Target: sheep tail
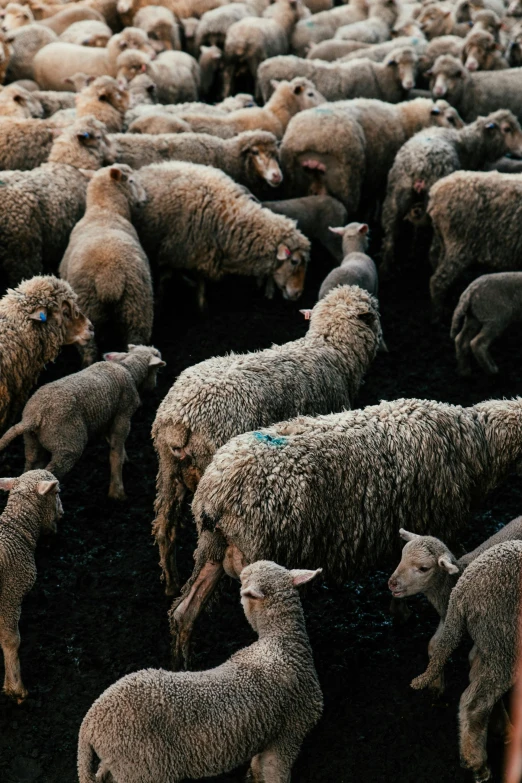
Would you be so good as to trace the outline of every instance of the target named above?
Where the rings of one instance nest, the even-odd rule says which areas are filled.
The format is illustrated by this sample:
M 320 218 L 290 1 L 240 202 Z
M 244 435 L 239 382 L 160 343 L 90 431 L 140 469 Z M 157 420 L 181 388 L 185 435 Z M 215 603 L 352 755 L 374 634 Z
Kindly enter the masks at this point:
M 470 289 L 468 287 L 461 296 L 453 315 L 451 326 L 450 335 L 454 340 L 461 330 L 470 305 L 471 295 Z
M 95 767 L 95 756 L 93 748 L 90 742 L 80 734 L 78 749 L 78 757 L 77 761 L 78 771 L 79 783 L 97 783 L 97 780 L 94 767 Z
M 27 431 L 31 429 L 31 425 L 22 421 L 17 424 L 12 426 L 3 436 L 0 440 L 0 451 L 4 450 L 14 439 L 23 434 Z
M 121 268 L 112 268 L 109 275 L 105 269 L 101 274 L 96 277 L 95 282 L 96 293 L 99 300 L 104 303 L 119 302 L 123 296 L 126 285 L 125 268 L 121 264 Z
M 427 687 L 441 674 L 446 663 L 449 657 L 459 644 L 464 634 L 466 626 L 464 612 L 456 603 L 450 602 L 442 633 L 438 640 L 426 671 L 421 675 L 413 679 L 410 685 L 414 689 L 419 690 Z

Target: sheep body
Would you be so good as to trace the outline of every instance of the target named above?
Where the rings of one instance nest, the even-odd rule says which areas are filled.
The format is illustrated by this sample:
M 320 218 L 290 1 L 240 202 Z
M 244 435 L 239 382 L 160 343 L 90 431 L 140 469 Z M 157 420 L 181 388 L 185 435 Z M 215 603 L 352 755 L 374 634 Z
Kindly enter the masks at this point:
M 4 657 L 5 671 L 3 690 L 5 694 L 20 703 L 27 697 L 28 693 L 22 681 L 18 651 L 20 643 L 20 635 L 18 627 L 23 597 L 31 590 L 37 575 L 34 554 L 40 533 L 56 532 L 56 522 L 63 513 L 58 491 L 58 482 L 52 473 L 42 470 L 34 470 L 15 479 L 6 478 L 0 479 L 0 489 L 10 491 L 6 507 L 0 518 L 0 577 L 2 585 L 0 600 L 0 615 L 2 631 L 0 641 Z
M 101 47 L 105 47 L 112 36 L 112 31 L 105 22 L 93 19 L 89 20 L 79 21 L 72 24 L 60 35 L 59 40 L 65 42 L 84 46 Z
M 305 626 L 303 613 L 296 587 L 314 578 L 318 571 L 288 571 L 273 563 L 259 561 L 241 573 L 241 599 L 247 619 L 258 635 L 257 641 L 236 653 L 222 665 L 207 671 L 179 673 L 148 669 L 126 676 L 107 689 L 93 704 L 81 725 L 78 750 L 79 783 L 92 783 L 94 752 L 100 760 L 100 770 L 129 783 L 178 783 L 183 779 L 217 775 L 252 759 L 250 769 L 257 779 L 289 780 L 292 767 L 304 738 L 320 717 L 322 710 L 322 695 Z M 130 709 L 134 717 L 132 723 L 127 720 Z
M 291 51 L 301 57 L 305 56 L 313 44 L 319 43 L 333 38 L 337 29 L 342 25 L 366 19 L 368 14 L 368 7 L 365 0 L 355 0 L 348 4 L 315 14 L 311 18 L 298 21 L 291 37 Z
M 152 43 L 153 48 L 159 52 L 166 50 L 182 50 L 181 44 L 179 26 L 171 10 L 165 7 L 152 5 L 148 5 L 140 9 L 133 20 L 133 25 L 144 30 L 147 34 Z
M 193 491 L 217 449 L 234 436 L 297 414 L 317 413 L 349 408 L 353 402 L 364 375 L 375 355 L 381 336 L 377 301 L 357 286 L 343 286 L 332 293 L 312 311 L 309 331 L 304 338 L 256 353 L 213 358 L 189 368 L 181 374 L 160 406 L 152 430 L 155 448 L 159 459 L 155 508 L 156 516 L 153 528 L 160 550 L 161 563 L 167 582 L 167 591 L 171 593 L 177 578 L 174 548 L 180 506 L 187 491 Z
M 368 15 L 367 19 L 339 27 L 336 32 L 334 38 L 345 40 L 355 40 L 372 44 L 381 43 L 389 39 L 391 35 L 391 31 L 399 16 L 400 6 L 396 0 L 368 0 Z
M 141 73 L 146 73 L 156 85 L 156 94 L 158 102 L 168 104 L 185 101 L 197 100 L 200 83 L 200 71 L 197 61 L 190 55 L 185 52 L 177 51 L 164 51 L 153 61 L 146 53 L 136 50 L 129 50 L 118 56 L 117 63 L 117 79 L 130 81 Z

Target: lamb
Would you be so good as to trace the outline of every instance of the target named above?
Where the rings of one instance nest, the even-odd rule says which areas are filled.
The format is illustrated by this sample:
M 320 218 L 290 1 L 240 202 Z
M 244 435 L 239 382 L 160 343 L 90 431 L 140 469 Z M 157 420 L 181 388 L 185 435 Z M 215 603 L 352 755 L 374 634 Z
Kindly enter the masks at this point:
M 7 70 L 7 78 L 11 81 L 26 79 L 33 80 L 35 76 L 34 71 L 34 58 L 40 49 L 58 40 L 56 34 L 49 29 L 39 24 L 33 24 L 24 26 L 9 33 L 5 39 L 11 47 L 11 55 Z
M 282 291 L 284 298 L 294 301 L 301 295 L 309 256 L 309 242 L 295 227 L 294 223 L 288 219 L 265 210 L 245 193 L 243 188 L 217 169 L 190 163 L 169 162 L 145 167 L 139 170 L 139 178 L 148 194 L 148 202 L 132 217 L 149 258 L 156 258 L 160 269 L 160 292 L 175 269 L 194 270 L 198 276 L 198 301 L 201 309 L 205 306 L 204 283 L 206 279 L 218 280 L 227 274 L 266 277 Z
M 21 280 L 42 272 L 43 268 L 55 269 L 62 257 L 68 242 L 70 232 L 84 212 L 87 179 L 79 169 L 84 168 L 94 170 L 107 163 L 113 163 L 112 148 L 102 125 L 91 116 L 78 120 L 55 140 L 47 163 L 27 172 L 2 172 L 3 185 L 0 189 L 0 231 L 2 238 L 0 245 L 0 265 L 10 285 L 15 285 Z
M 511 110 L 518 118 L 522 118 L 522 90 L 520 86 L 522 69 L 512 68 L 502 71 L 482 71 L 471 74 L 464 65 L 454 57 L 447 55 L 438 58 L 431 70 L 430 90 L 435 98 L 444 98 L 455 107 L 465 122 L 471 122 L 481 115 L 503 108 Z
M 84 46 L 97 47 L 106 47 L 112 35 L 112 31 L 105 22 L 92 19 L 76 22 L 72 24 L 60 35 L 59 40 L 65 42 Z
M 56 533 L 58 519 L 62 516 L 63 511 L 59 495 L 58 482 L 50 472 L 41 470 L 32 470 L 17 478 L 0 478 L 0 489 L 9 492 L 7 504 L 0 518 L 0 569 L 2 588 L 0 603 L 0 616 L 1 620 L 0 641 L 4 657 L 5 673 L 3 692 L 19 704 L 25 700 L 28 693 L 22 681 L 18 652 L 20 644 L 19 622 L 23 598 L 33 587 L 37 575 L 34 554 L 40 533 Z
M 387 40 L 391 37 L 391 31 L 398 19 L 401 7 L 397 0 L 368 0 L 368 15 L 367 19 L 339 27 L 336 32 L 334 38 L 342 40 L 355 40 L 370 44 L 381 43 Z
M 131 208 L 138 208 L 145 203 L 146 195 L 142 187 L 134 178 L 132 169 L 125 165 L 115 165 L 96 172 L 90 181 L 87 191 L 85 216 L 74 227 L 59 270 L 60 276 L 69 282 L 77 294 L 80 307 L 93 323 L 98 336 L 110 322 L 115 327 L 125 343 L 147 344 L 151 339 L 153 318 L 153 296 L 151 275 L 148 260 L 140 245 L 137 234 L 131 222 Z M 84 367 L 97 360 L 96 343 L 92 342 L 81 350 Z
M 368 15 L 368 6 L 366 0 L 353 0 L 348 4 L 315 14 L 310 18 L 300 20 L 295 27 L 291 39 L 291 51 L 301 57 L 305 56 L 313 44 L 319 43 L 333 38 L 337 29 L 343 25 L 364 20 Z
M 505 477 L 522 456 L 522 400 L 493 400 L 465 408 L 428 400 L 398 400 L 329 416 L 301 417 L 233 438 L 217 451 L 198 484 L 192 507 L 199 534 L 194 573 L 171 610 L 171 629 L 176 635 L 176 664 L 186 657 L 192 626 L 220 577 L 224 560 L 228 573 L 263 556 L 305 567 L 310 560 L 320 557 L 328 577 L 340 582 L 374 568 L 395 550 L 398 523 L 412 525 L 418 534 L 429 531 L 450 539 L 464 526 L 472 507 Z
M 39 118 L 43 117 L 44 111 L 41 103 L 32 93 L 17 85 L 9 85 L 0 91 L 0 116 L 21 119 L 27 119 L 32 117 Z
M 80 118 L 88 115 L 93 116 L 100 122 L 104 124 L 109 132 L 118 132 L 122 130 L 125 114 L 129 107 L 130 101 L 129 91 L 110 76 L 100 76 L 87 85 L 78 95 L 76 99 L 76 116 Z
M 78 72 L 82 72 L 96 77 L 104 75 L 115 76 L 117 71 L 117 59 L 120 54 L 128 49 L 136 49 L 146 54 L 154 55 L 154 51 L 145 32 L 137 28 L 127 28 L 122 32 L 113 36 L 105 49 L 81 46 L 62 42 L 56 42 L 48 45 L 39 50 L 33 60 L 34 77 L 42 89 L 51 90 L 65 90 L 64 79 Z
M 413 47 L 401 47 L 392 50 L 382 63 L 377 63 L 363 57 L 346 63 L 330 63 L 317 60 L 306 60 L 292 56 L 274 58 L 266 61 L 260 66 L 258 75 L 259 87 L 264 99 L 268 97 L 273 80 L 299 76 L 308 78 L 327 101 L 333 101 L 361 97 L 378 99 L 391 103 L 397 103 L 403 100 L 405 93 L 415 86 L 418 59 Z
M 108 496 L 115 500 L 126 500 L 121 471 L 125 460 L 125 442 L 130 430 L 131 419 L 141 403 L 140 396 L 156 387 L 157 370 L 165 365 L 157 348 L 140 345 L 129 345 L 128 352 L 105 354 L 106 361 L 98 362 L 84 370 L 43 386 L 36 391 L 24 407 L 21 422 L 10 428 L 0 440 L 0 450 L 4 449 L 17 437 L 23 434 L 25 447 L 25 470 L 33 470 L 47 463 L 46 469 L 62 480 L 79 460 L 89 440 L 94 436 L 106 435 L 110 446 L 111 481 Z
M 182 50 L 179 26 L 171 10 L 161 6 L 149 5 L 140 9 L 135 16 L 133 21 L 133 25 L 138 28 L 143 29 L 152 43 L 153 48 L 157 52 L 168 50 Z
M 78 749 L 79 783 L 93 782 L 95 773 L 94 754 L 100 759 L 99 771 L 130 783 L 178 783 L 184 779 L 218 775 L 250 760 L 251 780 L 289 781 L 292 767 L 305 737 L 321 717 L 323 703 L 297 587 L 315 578 L 322 570 L 287 570 L 272 562 L 259 561 L 241 572 L 241 601 L 247 620 L 259 638 L 215 669 L 184 674 L 148 669 L 128 675 L 111 686 L 92 705 L 81 725 Z M 129 709 L 134 717 L 131 724 L 128 719 Z
M 14 290 L 9 290 L 0 301 L 0 340 L 2 345 L 0 373 L 0 433 L 4 432 L 17 417 L 45 364 L 56 359 L 63 345 L 76 344 L 85 345 L 92 337 L 92 326 L 78 308 L 76 295 L 67 283 L 50 276 L 27 279 Z
M 134 168 L 170 160 L 180 160 L 214 167 L 220 169 L 237 182 L 254 192 L 259 191 L 264 182 L 271 187 L 278 187 L 283 179 L 278 160 L 277 141 L 273 134 L 263 131 L 246 131 L 226 140 L 204 134 L 184 133 L 180 135 L 155 136 L 145 135 L 118 134 L 110 137 L 116 149 L 116 160 L 121 163 L 125 163 Z
M 471 637 L 477 650 L 470 672 L 470 684 L 461 696 L 459 711 L 460 752 L 463 763 L 473 772 L 476 783 L 491 780 L 491 774 L 487 761 L 486 744 L 489 718 L 495 705 L 514 683 L 519 642 L 519 620 L 522 568 L 522 541 L 508 541 L 488 549 L 468 566 L 451 592 L 443 629 L 437 640 L 426 672 L 413 680 L 411 686 L 415 689 L 426 688 L 441 673 L 449 657 L 459 644 L 466 630 Z
M 264 201 L 262 205 L 274 212 L 285 215 L 297 222 L 297 228 L 311 240 L 317 240 L 339 264 L 343 260 L 342 241 L 328 229 L 331 224 L 343 225 L 346 223 L 347 213 L 343 205 L 331 196 L 321 195 L 319 196 L 309 196 L 279 201 Z
M 469 31 L 469 24 L 465 23 L 458 23 L 456 19 L 455 7 L 448 3 L 430 2 L 424 6 L 416 20 L 428 41 L 440 36 L 451 35 L 456 35 L 461 37 L 465 37 Z
M 378 305 L 375 299 L 357 286 L 342 286 L 331 293 L 311 311 L 310 328 L 304 338 L 259 352 L 213 358 L 189 368 L 180 375 L 159 408 L 151 431 L 159 462 L 153 531 L 160 549 L 160 562 L 166 581 L 166 592 L 171 595 L 178 586 L 175 553 L 175 541 L 181 506 L 188 491 L 193 493 L 217 449 L 235 435 L 269 425 L 281 418 L 351 408 L 365 373 L 374 358 L 381 339 Z
M 467 269 L 479 264 L 496 271 L 510 271 L 520 269 L 522 253 L 522 238 L 517 228 L 520 219 L 519 206 L 522 195 L 522 176 L 514 174 L 467 172 L 455 172 L 436 183 L 431 190 L 428 211 L 434 230 L 434 237 L 430 251 L 430 259 L 435 271 L 430 280 L 430 291 L 434 318 L 440 318 L 443 314 L 445 299 L 451 287 Z
M 382 223 L 384 231 L 383 252 L 383 269 L 389 272 L 394 260 L 395 250 L 404 220 L 410 220 L 416 225 L 426 225 L 426 209 L 431 187 L 440 179 L 458 169 L 477 170 L 508 152 L 522 158 L 522 129 L 511 111 L 499 110 L 477 120 L 461 129 L 449 129 L 439 128 L 422 131 L 409 140 L 399 151 L 388 177 L 387 193 L 382 212 Z
M 35 21 L 30 7 L 26 5 L 22 5 L 18 3 L 8 3 L 2 13 L 2 31 L 6 33 L 32 23 Z
M 318 299 L 322 299 L 333 289 L 339 286 L 355 285 L 367 291 L 374 296 L 378 296 L 378 276 L 376 267 L 374 262 L 366 253 L 368 245 L 368 224 L 351 223 L 343 227 L 330 228 L 331 232 L 336 233 L 342 237 L 343 251 L 343 260 L 340 266 L 332 270 L 323 281 L 320 288 Z
M 157 100 L 161 103 L 172 103 L 197 100 L 200 82 L 200 73 L 197 61 L 185 52 L 175 51 L 163 51 L 153 62 L 145 52 L 130 49 L 119 56 L 117 62 L 117 79 L 130 81 L 136 76 L 144 72 L 155 83 Z
M 511 323 L 516 323 L 522 319 L 522 302 L 520 294 L 522 290 L 522 272 L 505 272 L 481 276 L 472 282 L 462 294 L 452 319 L 451 336 L 455 343 L 457 362 L 459 373 L 464 376 L 470 376 L 472 369 L 471 357 L 474 357 L 483 371 L 491 375 L 497 374 L 499 370 L 490 353 L 491 343 L 503 333 Z
M 500 46 L 495 40 L 491 33 L 481 30 L 472 30 L 464 40 L 464 44 L 461 57 L 466 68 L 470 71 L 490 71 L 501 70 L 509 68 L 509 64 L 500 53 Z
M 263 60 L 276 55 L 285 55 L 289 50 L 289 39 L 300 16 L 302 9 L 300 0 L 277 0 L 274 12 L 269 18 L 264 17 L 260 18 L 255 17 L 243 19 L 231 25 L 227 31 L 224 50 L 225 60 L 223 75 L 223 94 L 225 98 L 237 91 L 235 85 L 238 73 L 243 69 L 249 73 L 254 83 L 257 77 L 258 67 Z
M 430 99 L 418 98 L 395 106 L 381 101 L 360 99 L 322 106 L 300 113 L 290 121 L 281 146 L 281 164 L 292 193 L 309 194 L 328 194 L 340 200 L 347 210 L 349 219 L 364 213 L 375 200 L 384 196 L 386 185 L 386 177 L 396 154 L 405 141 L 422 128 L 435 124 L 447 127 L 457 122 L 453 111 L 446 102 L 433 103 Z
M 278 139 L 282 138 L 290 121 L 297 113 L 324 103 L 325 99 L 315 88 L 313 83 L 306 78 L 297 77 L 289 81 L 274 82 L 274 92 L 263 108 L 254 107 L 231 112 L 222 117 L 214 116 L 183 113 L 181 119 L 186 120 L 194 132 L 207 133 L 225 138 L 230 138 L 243 131 L 257 129 L 273 133 Z

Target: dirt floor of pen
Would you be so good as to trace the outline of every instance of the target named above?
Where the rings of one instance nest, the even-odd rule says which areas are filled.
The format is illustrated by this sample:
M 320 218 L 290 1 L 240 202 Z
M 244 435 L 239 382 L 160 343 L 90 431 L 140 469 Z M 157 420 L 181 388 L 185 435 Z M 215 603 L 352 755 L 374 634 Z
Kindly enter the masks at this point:
M 210 286 L 208 315 L 201 317 L 195 310 L 192 290 L 180 281 L 156 325 L 154 341 L 168 363 L 153 394 L 136 414 L 127 446 L 130 461 L 123 473 L 129 500 L 121 505 L 108 501 L 108 446 L 101 442 L 90 445 L 80 462 L 63 482 L 62 497 L 65 512 L 58 535 L 41 540 L 37 552 L 38 580 L 24 603 L 21 622 L 21 657 L 23 677 L 31 697 L 19 707 L 0 695 L 0 782 L 5 783 L 76 783 L 76 743 L 81 720 L 94 699 L 116 679 L 139 668 L 169 666 L 168 599 L 159 578 L 158 555 L 150 534 L 157 467 L 149 431 L 159 402 L 182 369 L 214 355 L 262 348 L 303 336 L 307 326 L 298 309 L 313 305 L 321 279 L 331 266 L 320 252 L 314 252 L 304 297 L 297 303 L 265 299 L 252 281 L 237 279 Z M 340 588 L 323 583 L 311 588 L 304 598 L 307 625 L 325 698 L 324 717 L 305 742 L 291 779 L 300 783 L 376 783 L 463 782 L 472 779 L 458 764 L 457 703 L 467 683 L 467 645 L 463 645 L 447 668 L 447 692 L 439 703 L 409 688 L 410 680 L 425 669 L 427 643 L 438 622 L 434 612 L 423 599 L 411 599 L 412 616 L 405 626 L 395 628 L 390 619 L 387 579 L 398 560 L 398 556 L 360 582 L 347 582 Z M 493 381 L 476 372 L 469 381 L 457 377 L 448 317 L 440 327 L 430 323 L 427 271 L 420 260 L 421 272 L 406 269 L 399 279 L 381 287 L 382 328 L 390 352 L 377 355 L 357 402 L 361 406 L 399 397 L 427 398 L 468 405 L 490 397 L 515 396 L 522 387 L 520 331 L 509 333 L 494 350 L 502 372 Z M 228 579 L 218 604 L 201 618 L 194 640 L 194 668 L 214 667 L 254 638 L 240 608 L 237 584 Z M 478 543 L 522 511 L 521 481 L 513 475 L 473 514 L 457 555 Z M 190 575 L 195 533 L 187 506 L 186 525 L 181 533 L 179 561 L 182 577 Z M 42 375 L 43 383 L 80 368 L 76 351 L 67 348 L 57 362 Z M 21 439 L 0 457 L 0 475 L 18 475 L 24 466 Z M 504 748 L 490 742 L 490 756 L 498 775 Z M 212 780 L 230 783 L 244 779 L 244 768 Z

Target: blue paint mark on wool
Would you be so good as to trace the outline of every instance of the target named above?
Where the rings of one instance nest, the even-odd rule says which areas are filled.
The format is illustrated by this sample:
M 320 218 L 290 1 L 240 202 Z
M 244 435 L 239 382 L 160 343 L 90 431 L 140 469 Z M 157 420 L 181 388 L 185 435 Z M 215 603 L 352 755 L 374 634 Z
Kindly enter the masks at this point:
M 252 434 L 258 441 L 266 443 L 266 444 L 276 448 L 284 446 L 288 440 L 284 437 L 276 437 L 256 431 Z

